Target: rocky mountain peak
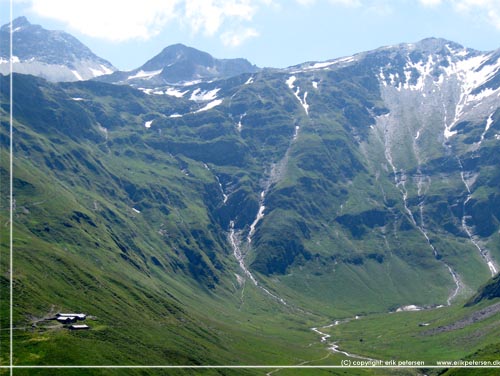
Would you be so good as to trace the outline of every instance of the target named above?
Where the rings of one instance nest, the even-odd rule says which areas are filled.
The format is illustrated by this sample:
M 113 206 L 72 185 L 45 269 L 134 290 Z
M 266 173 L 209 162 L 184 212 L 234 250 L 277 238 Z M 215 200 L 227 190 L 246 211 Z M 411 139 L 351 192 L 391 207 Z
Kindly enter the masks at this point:
M 460 51 L 465 50 L 463 46 L 457 43 L 441 38 L 430 37 L 432 38 L 427 38 L 420 41 L 414 44 L 408 44 L 413 47 L 413 49 L 429 53 L 442 53 L 446 51 L 450 52 L 451 51 Z
M 48 30 L 39 25 L 32 25 L 25 16 L 21 16 L 12 21 L 12 31 L 14 72 L 36 75 L 52 81 L 69 81 L 84 80 L 111 73 L 116 70 L 111 63 L 97 56 L 87 47 L 77 39 L 68 33 L 61 31 Z M 9 58 L 9 48 L 3 48 L 0 52 L 0 73 L 9 74 L 9 68 L 7 62 Z M 0 27 L 0 45 L 7 47 L 10 43 L 10 23 Z
M 252 73 L 257 72 L 259 68 L 251 64 L 248 60 L 240 58 L 230 59 L 217 59 L 208 53 L 179 43 L 166 47 L 157 55 L 138 68 L 127 72 L 117 72 L 112 75 L 100 78 L 98 79 L 107 82 L 124 84 L 139 85 L 142 87 L 152 88 L 168 84 L 180 84 L 195 81 L 202 81 L 232 77 L 245 73 Z
M 32 26 L 32 25 L 25 16 L 21 16 L 19 17 L 18 17 L 12 21 L 12 26 L 14 30 L 21 28 Z M 7 23 L 1 27 L 0 31 L 10 31 L 10 23 Z
M 181 62 L 199 65 L 207 67 L 212 67 L 215 63 L 215 59 L 210 54 L 182 44 L 175 44 L 165 48 L 157 55 L 144 64 L 141 68 L 142 69 L 147 71 L 152 70 L 162 69 L 167 66 Z

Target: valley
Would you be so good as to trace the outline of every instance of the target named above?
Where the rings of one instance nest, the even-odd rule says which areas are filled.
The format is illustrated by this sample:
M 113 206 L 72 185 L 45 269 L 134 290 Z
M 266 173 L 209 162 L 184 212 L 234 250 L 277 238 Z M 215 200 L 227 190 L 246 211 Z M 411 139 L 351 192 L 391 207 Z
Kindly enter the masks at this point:
M 500 53 L 476 51 L 442 39 L 430 38 L 417 43 L 387 47 L 325 62 L 306 63 L 283 69 L 260 69 L 243 60 L 220 60 L 182 45 L 172 46 L 134 71 L 103 75 L 89 81 L 55 82 L 24 74 L 13 73 L 13 182 L 15 202 L 13 217 L 13 275 L 9 273 L 9 232 L 1 231 L 0 363 L 9 363 L 9 283 L 13 277 L 14 364 L 21 366 L 104 365 L 267 366 L 263 368 L 195 369 L 204 374 L 344 374 L 345 369 L 309 367 L 353 365 L 344 361 L 423 361 L 427 367 L 447 360 L 499 360 L 498 263 L 500 259 L 500 205 L 498 157 L 500 124 Z M 1 202 L 0 222 L 5 230 L 9 225 L 9 78 L 0 77 Z M 91 331 L 69 331 L 56 327 L 31 324 L 53 312 L 91 312 Z M 355 370 L 360 375 L 460 374 L 451 369 L 370 367 Z M 19 369 L 15 374 L 120 374 L 121 369 Z M 157 369 L 130 369 L 127 374 L 156 374 Z M 179 369 L 177 374 L 194 374 L 191 369 Z

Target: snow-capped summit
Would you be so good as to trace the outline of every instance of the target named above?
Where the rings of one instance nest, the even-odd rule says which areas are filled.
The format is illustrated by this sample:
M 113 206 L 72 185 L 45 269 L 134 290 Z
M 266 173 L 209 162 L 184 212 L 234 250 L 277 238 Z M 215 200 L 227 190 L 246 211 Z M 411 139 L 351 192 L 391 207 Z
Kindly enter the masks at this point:
M 42 26 L 31 24 L 26 17 L 18 17 L 12 21 L 13 54 L 12 59 L 14 72 L 36 75 L 51 81 L 70 81 L 85 80 L 113 72 L 117 69 L 109 62 L 97 56 L 88 48 L 74 37 L 66 32 L 46 30 Z M 0 73 L 5 74 L 10 73 L 9 54 L 9 47 L 11 26 L 9 22 L 0 28 L 0 46 L 4 46 L 0 50 Z
M 254 73 L 260 69 L 253 65 L 245 59 L 240 58 L 234 59 L 217 59 L 205 52 L 180 44 L 176 44 L 167 47 L 154 57 L 138 68 L 127 72 L 116 72 L 115 74 L 99 79 L 108 82 L 130 84 L 136 84 L 145 87 L 153 87 L 168 84 L 177 84 L 195 81 L 203 81 L 230 77 L 245 73 Z
M 412 97 L 413 103 L 418 103 L 417 98 L 429 108 L 430 103 L 445 103 L 443 115 L 445 126 L 443 133 L 444 138 L 448 139 L 459 132 L 458 124 L 475 119 L 483 119 L 488 117 L 497 106 L 500 93 L 500 51 L 486 52 L 477 51 L 443 39 L 429 38 L 415 44 L 408 44 L 398 52 L 398 58 L 393 58 L 380 67 L 379 80 L 384 87 L 394 89 L 400 93 L 406 92 L 406 97 L 410 98 L 408 93 L 413 92 L 416 96 Z

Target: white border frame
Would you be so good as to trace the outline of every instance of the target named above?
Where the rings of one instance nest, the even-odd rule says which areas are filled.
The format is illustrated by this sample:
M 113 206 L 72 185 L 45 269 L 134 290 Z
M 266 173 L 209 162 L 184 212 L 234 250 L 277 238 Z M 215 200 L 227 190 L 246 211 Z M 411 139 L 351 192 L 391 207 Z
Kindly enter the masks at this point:
M 13 348 L 13 211 L 14 207 L 13 186 L 13 23 L 13 0 L 10 0 L 10 9 L 9 16 L 10 20 L 9 55 L 10 74 L 9 85 L 10 93 L 9 102 L 9 146 L 10 150 L 9 165 L 9 199 L 10 203 L 9 210 L 9 298 L 9 366 L 0 365 L 0 369 L 9 369 L 12 376 L 14 369 L 126 369 L 195 369 L 199 370 L 208 369 L 275 369 L 278 371 L 284 369 L 420 369 L 424 368 L 433 369 L 500 369 L 500 366 L 439 366 L 435 365 L 415 366 L 353 366 L 331 365 L 238 365 L 130 365 L 47 365 L 13 365 L 13 358 L 14 353 Z

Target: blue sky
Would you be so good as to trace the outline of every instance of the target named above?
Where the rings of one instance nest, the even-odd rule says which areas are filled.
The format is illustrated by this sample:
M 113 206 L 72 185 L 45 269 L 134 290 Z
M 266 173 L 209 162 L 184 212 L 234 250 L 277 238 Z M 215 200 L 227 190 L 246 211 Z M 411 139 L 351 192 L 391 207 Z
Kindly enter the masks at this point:
M 285 67 L 307 61 L 327 60 L 402 42 L 414 42 L 430 36 L 442 37 L 472 48 L 485 51 L 500 48 L 500 0 L 140 0 L 12 0 L 14 18 L 21 15 L 27 16 L 31 23 L 40 24 L 47 29 L 64 30 L 72 34 L 88 46 L 98 55 L 108 60 L 118 68 L 125 70 L 136 68 L 171 44 L 182 43 L 208 52 L 218 58 L 244 57 L 260 67 Z M 0 20 L 3 25 L 9 21 L 10 0 L 0 0 Z

